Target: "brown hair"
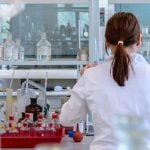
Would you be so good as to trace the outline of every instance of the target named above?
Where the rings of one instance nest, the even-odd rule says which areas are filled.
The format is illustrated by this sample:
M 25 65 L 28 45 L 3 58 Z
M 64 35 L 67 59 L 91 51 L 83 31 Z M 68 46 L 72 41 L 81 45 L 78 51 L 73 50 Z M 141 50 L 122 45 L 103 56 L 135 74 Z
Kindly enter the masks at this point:
M 111 67 L 111 72 L 114 79 L 118 84 L 119 86 L 123 86 L 125 85 L 125 81 L 128 80 L 129 72 L 129 66 L 131 66 L 131 62 L 130 58 L 128 54 L 125 50 L 125 47 L 135 44 L 137 44 L 139 43 L 140 33 L 140 26 L 137 19 L 136 18 L 132 13 L 124 12 L 120 12 L 115 14 L 108 20 L 106 27 L 105 36 L 106 40 L 108 43 L 113 45 L 117 47 L 116 48 L 113 59 Z

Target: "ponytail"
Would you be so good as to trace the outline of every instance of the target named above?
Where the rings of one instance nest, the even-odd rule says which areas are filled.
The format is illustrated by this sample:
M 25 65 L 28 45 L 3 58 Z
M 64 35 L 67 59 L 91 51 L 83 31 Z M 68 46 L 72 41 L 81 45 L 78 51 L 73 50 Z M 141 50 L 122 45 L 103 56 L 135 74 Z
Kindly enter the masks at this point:
M 123 86 L 125 85 L 125 81 L 128 80 L 129 74 L 129 66 L 131 63 L 130 57 L 129 56 L 125 50 L 124 45 L 123 47 L 123 43 L 118 43 L 117 48 L 116 46 L 116 51 L 115 51 L 113 60 L 111 66 L 111 72 L 114 79 L 118 84 L 119 86 Z
M 131 64 L 130 56 L 129 56 L 127 52 L 129 48 L 138 43 L 140 38 L 139 38 L 141 33 L 140 26 L 140 25 L 135 15 L 129 12 L 120 12 L 115 14 L 108 20 L 106 27 L 105 36 L 105 37 L 108 44 L 111 45 L 116 48 L 114 54 L 113 60 L 111 65 L 110 72 L 114 80 L 116 81 L 119 86 L 123 86 L 125 85 L 125 81 L 127 81 L 129 77 L 129 69 L 131 68 L 134 74 L 134 70 Z

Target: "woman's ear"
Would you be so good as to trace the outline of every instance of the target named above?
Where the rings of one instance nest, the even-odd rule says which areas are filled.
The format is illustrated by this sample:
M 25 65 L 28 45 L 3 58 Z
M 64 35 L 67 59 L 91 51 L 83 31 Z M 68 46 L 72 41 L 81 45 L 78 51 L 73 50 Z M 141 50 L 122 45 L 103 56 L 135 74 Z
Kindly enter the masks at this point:
M 143 38 L 142 34 L 140 34 L 139 39 L 137 43 L 137 47 L 140 48 L 142 44 L 143 40 Z

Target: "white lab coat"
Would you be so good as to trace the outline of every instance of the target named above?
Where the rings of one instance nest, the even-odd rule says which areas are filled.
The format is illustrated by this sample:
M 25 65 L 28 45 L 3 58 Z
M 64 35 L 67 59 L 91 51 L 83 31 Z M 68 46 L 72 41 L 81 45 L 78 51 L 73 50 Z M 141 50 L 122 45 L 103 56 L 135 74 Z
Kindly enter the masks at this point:
M 110 57 L 105 61 L 97 66 L 86 70 L 84 74 L 75 85 L 72 90 L 70 99 L 63 105 L 60 116 L 60 121 L 64 126 L 69 126 L 73 124 L 78 121 L 82 117 L 86 115 L 90 110 L 92 114 L 95 137 L 90 147 L 90 150 L 116 150 L 116 146 L 117 142 L 114 137 L 113 130 L 113 120 L 118 114 L 135 115 L 146 115 L 150 116 L 150 66 L 141 55 L 137 54 L 132 54 L 131 56 L 132 60 L 132 64 L 134 69 L 134 73 L 130 71 L 128 82 L 127 80 L 124 87 L 120 87 L 113 79 L 110 74 L 110 66 L 111 68 L 112 57 Z

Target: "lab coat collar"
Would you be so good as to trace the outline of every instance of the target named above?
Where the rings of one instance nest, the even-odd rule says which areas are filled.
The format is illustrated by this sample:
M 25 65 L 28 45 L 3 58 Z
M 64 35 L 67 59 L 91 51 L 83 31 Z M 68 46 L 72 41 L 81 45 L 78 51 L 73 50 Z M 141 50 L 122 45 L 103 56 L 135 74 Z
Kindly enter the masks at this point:
M 131 63 L 136 64 L 140 62 L 148 64 L 148 63 L 143 56 L 137 53 L 129 53 L 129 55 L 131 59 Z M 109 55 L 111 56 L 107 56 L 105 60 L 107 62 L 112 61 L 114 55 Z

